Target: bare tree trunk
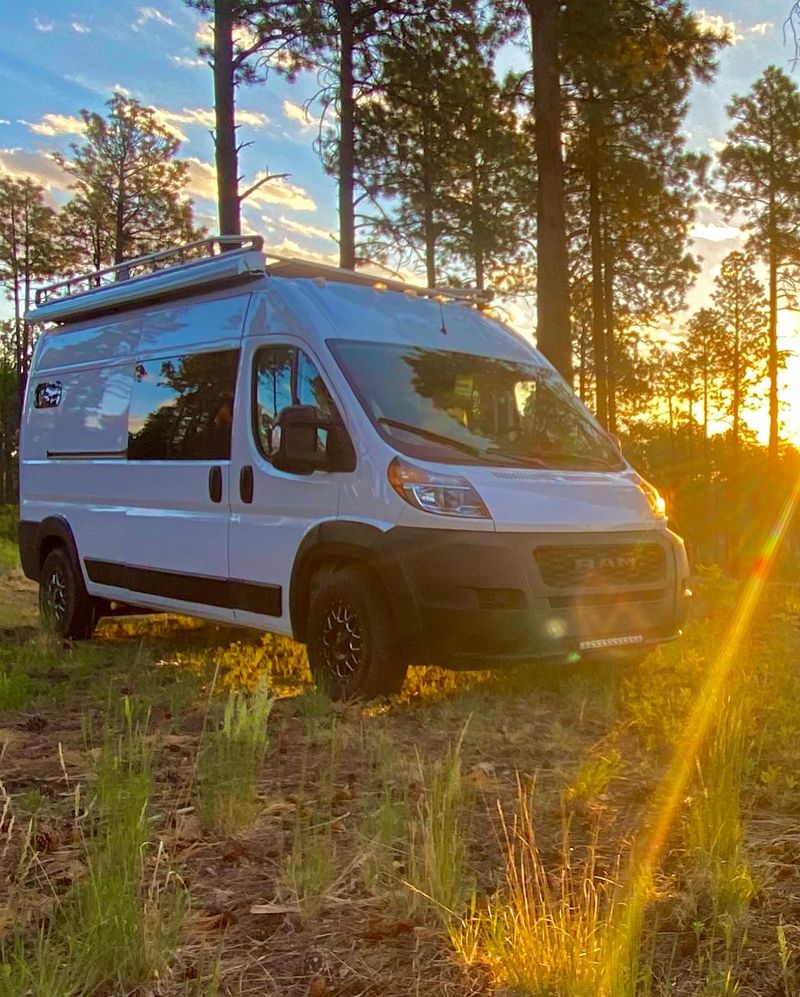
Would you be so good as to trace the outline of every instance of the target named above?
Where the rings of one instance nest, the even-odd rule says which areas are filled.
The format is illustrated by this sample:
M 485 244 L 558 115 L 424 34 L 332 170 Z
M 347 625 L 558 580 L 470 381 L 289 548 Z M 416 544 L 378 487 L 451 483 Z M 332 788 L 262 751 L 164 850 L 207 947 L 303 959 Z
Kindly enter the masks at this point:
M 606 357 L 604 290 L 603 281 L 603 254 L 601 224 L 601 210 L 599 186 L 599 138 L 594 102 L 590 99 L 589 110 L 589 155 L 588 168 L 589 190 L 589 228 L 592 282 L 591 287 L 592 313 L 592 336 L 595 370 L 596 417 L 605 428 L 609 427 L 608 392 Z
M 777 325 L 777 229 L 775 215 L 775 194 L 771 189 L 769 211 L 769 258 L 768 262 L 769 276 L 769 338 L 768 361 L 769 399 L 769 426 L 768 459 L 773 464 L 777 458 L 779 438 L 778 363 Z
M 579 396 L 581 401 L 585 403 L 587 400 L 587 372 L 586 368 L 587 364 L 587 340 L 585 323 L 581 321 L 579 327 Z
M 604 322 L 605 328 L 608 428 L 613 433 L 617 434 L 617 394 L 614 293 L 614 258 L 613 247 L 607 225 L 607 219 L 604 219 L 602 247 L 603 251 Z
M 354 23 L 351 0 L 336 0 L 335 6 L 340 34 L 339 104 L 340 124 L 338 159 L 339 246 L 341 267 L 353 270 L 356 262 L 355 253 L 354 171 L 355 156 L 354 151 L 355 136 L 354 129 L 355 101 L 354 94 Z
M 115 217 L 114 260 L 115 266 L 121 263 L 126 259 L 125 232 L 125 203 L 126 189 L 123 163 L 120 170 Z
M 561 101 L 559 59 L 559 0 L 524 0 L 531 24 L 533 57 L 534 113 L 536 133 L 537 187 L 537 343 L 539 348 L 568 382 L 572 382 L 572 361 L 567 243 L 565 214 L 564 173 L 561 140 Z
M 219 231 L 221 235 L 239 235 L 241 231 L 238 166 L 238 152 L 236 138 L 233 28 L 232 0 L 215 0 L 213 69 L 215 108 L 215 160 L 216 164 Z

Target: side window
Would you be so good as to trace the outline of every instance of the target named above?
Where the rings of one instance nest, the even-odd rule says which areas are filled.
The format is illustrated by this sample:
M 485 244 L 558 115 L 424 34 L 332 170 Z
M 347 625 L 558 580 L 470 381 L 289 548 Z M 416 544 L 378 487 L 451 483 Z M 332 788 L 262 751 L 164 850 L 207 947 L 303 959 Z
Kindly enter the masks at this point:
M 129 416 L 128 460 L 230 460 L 233 405 L 239 350 L 227 350 L 154 360 L 136 364 Z
M 328 419 L 332 418 L 335 410 L 331 397 L 316 366 L 304 352 L 298 350 L 297 361 L 297 404 L 314 406 L 318 414 L 322 417 Z
M 57 407 L 60 404 L 62 396 L 62 381 L 56 381 L 54 382 L 46 382 L 38 384 L 35 389 L 34 407 L 38 409 Z
M 313 405 L 322 418 L 329 419 L 335 416 L 335 406 L 316 366 L 304 352 L 293 347 L 271 346 L 259 349 L 255 356 L 254 379 L 254 430 L 258 446 L 264 456 L 271 460 L 278 447 L 277 421 L 282 410 L 291 405 Z M 319 434 L 321 446 L 325 446 L 327 433 L 323 430 Z

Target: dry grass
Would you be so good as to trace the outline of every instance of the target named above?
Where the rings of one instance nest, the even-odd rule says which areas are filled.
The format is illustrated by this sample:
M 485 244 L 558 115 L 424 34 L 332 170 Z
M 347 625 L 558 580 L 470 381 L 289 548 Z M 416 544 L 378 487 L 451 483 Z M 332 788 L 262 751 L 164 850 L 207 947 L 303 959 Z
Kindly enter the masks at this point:
M 407 692 L 389 705 L 339 708 L 308 690 L 304 653 L 291 643 L 174 618 L 108 621 L 88 647 L 42 642 L 20 627 L 0 642 L 0 773 L 0 934 L 3 938 L 2 997 L 140 994 L 148 997 L 205 997 L 255 993 L 285 997 L 462 997 L 494 994 L 641 997 L 795 997 L 799 993 L 800 891 L 796 815 L 800 802 L 797 772 L 800 602 L 789 590 L 776 590 L 765 605 L 696 767 L 696 777 L 650 884 L 636 909 L 629 908 L 628 867 L 646 823 L 653 794 L 672 752 L 681 748 L 685 718 L 726 626 L 732 593 L 713 594 L 711 618 L 693 625 L 684 641 L 656 652 L 639 674 L 622 681 L 591 670 L 539 680 L 528 670 L 502 676 L 456 675 L 417 668 Z M 30 591 L 4 588 L 5 613 L 18 619 L 34 609 Z M 108 704 L 126 699 L 129 711 L 106 723 Z M 267 675 L 274 699 L 253 691 Z

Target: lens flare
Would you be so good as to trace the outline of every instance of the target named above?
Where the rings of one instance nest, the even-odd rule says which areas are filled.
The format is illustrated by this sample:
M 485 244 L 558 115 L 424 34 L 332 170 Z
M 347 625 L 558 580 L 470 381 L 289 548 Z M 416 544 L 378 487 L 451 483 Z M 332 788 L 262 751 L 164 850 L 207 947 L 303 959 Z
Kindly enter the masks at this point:
M 748 632 L 768 577 L 800 499 L 800 480 L 798 480 L 782 509 L 764 545 L 741 595 L 727 636 L 698 694 L 696 703 L 689 718 L 684 739 L 677 747 L 671 763 L 654 796 L 650 830 L 641 847 L 637 849 L 625 903 L 622 907 L 617 937 L 618 951 L 626 951 L 634 944 L 644 905 L 651 889 L 652 877 L 661 858 L 668 835 L 675 822 L 681 801 L 685 797 L 698 754 L 725 687 L 738 652 Z M 614 966 L 608 965 L 606 976 L 613 976 Z

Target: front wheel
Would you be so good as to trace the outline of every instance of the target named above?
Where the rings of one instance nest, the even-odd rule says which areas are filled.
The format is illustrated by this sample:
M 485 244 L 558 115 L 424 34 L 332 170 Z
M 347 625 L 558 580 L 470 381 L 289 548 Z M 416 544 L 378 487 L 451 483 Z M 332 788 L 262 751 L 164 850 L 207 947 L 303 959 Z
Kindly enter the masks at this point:
M 42 623 L 47 630 L 63 638 L 88 639 L 92 634 L 96 621 L 95 605 L 86 590 L 80 571 L 65 548 L 59 547 L 50 552 L 45 558 L 40 575 L 39 604 Z
M 366 572 L 349 566 L 321 573 L 313 583 L 310 600 L 307 630 L 307 645 L 310 668 L 316 684 L 335 700 L 363 700 L 397 693 L 403 685 L 408 665 L 398 648 L 387 603 L 378 583 Z

